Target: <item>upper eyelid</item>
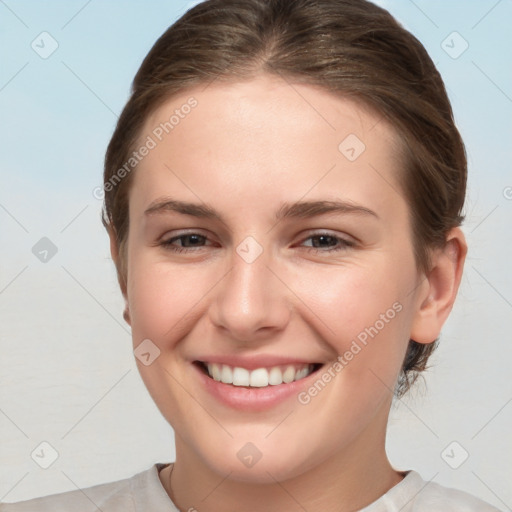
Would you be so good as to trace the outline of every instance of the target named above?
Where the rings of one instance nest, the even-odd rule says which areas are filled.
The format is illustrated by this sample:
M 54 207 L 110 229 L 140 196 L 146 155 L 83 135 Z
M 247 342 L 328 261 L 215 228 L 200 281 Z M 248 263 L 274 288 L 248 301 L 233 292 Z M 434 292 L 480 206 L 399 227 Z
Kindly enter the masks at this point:
M 329 230 L 316 229 L 318 230 L 311 230 L 301 236 L 299 242 L 303 242 L 311 238 L 322 236 L 327 236 L 335 238 L 345 243 L 350 244 L 354 244 L 358 242 L 356 238 L 352 236 L 347 234 L 343 235 L 338 233 L 327 231 Z M 162 242 L 169 243 L 184 237 L 192 235 L 198 235 L 205 238 L 211 242 L 212 241 L 208 235 L 201 232 L 201 230 L 190 228 L 190 231 L 179 233 L 172 236 L 166 237 L 165 235 L 161 238 Z
M 176 234 L 168 235 L 168 231 L 162 236 L 159 238 L 163 241 L 168 241 L 192 235 L 197 235 L 210 239 L 209 235 L 204 233 L 197 229 L 193 229 L 185 232 L 181 232 Z
M 323 236 L 335 238 L 347 243 L 355 242 L 354 238 L 348 235 L 342 236 L 344 235 L 333 233 L 320 231 L 318 232 L 312 232 L 308 234 L 301 237 L 301 241 L 308 240 L 306 239 L 313 238 Z

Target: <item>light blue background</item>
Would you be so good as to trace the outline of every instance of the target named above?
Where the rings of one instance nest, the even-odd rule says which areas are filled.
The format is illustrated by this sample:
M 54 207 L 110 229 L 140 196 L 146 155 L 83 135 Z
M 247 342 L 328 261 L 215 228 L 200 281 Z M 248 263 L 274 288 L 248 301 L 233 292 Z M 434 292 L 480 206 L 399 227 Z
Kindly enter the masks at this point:
M 0 256 L 0 500 L 14 501 L 131 476 L 155 462 L 173 459 L 172 433 L 145 391 L 134 363 L 129 332 L 121 317 L 122 303 L 99 214 L 101 205 L 91 192 L 102 182 L 102 159 L 117 117 L 127 99 L 131 82 L 140 63 L 157 38 L 193 2 L 171 1 L 0 1 Z M 388 453 L 396 467 L 419 470 L 424 478 L 470 491 L 506 511 L 512 507 L 512 435 L 512 382 L 510 378 L 512 298 L 511 262 L 512 176 L 512 72 L 512 1 L 385 0 L 378 2 L 389 10 L 423 42 L 444 77 L 459 127 L 467 147 L 470 172 L 465 230 L 470 248 L 460 296 L 426 378 L 428 391 L 421 386 L 392 410 L 388 435 Z M 42 470 L 29 455 L 44 439 L 58 450 L 60 458 L 48 469 Z M 454 439 L 469 452 L 469 458 L 458 470 L 451 469 L 439 455 Z M 30 44 L 42 31 L 50 33 L 60 46 L 48 59 L 41 59 Z M 440 45 L 455 30 L 470 44 L 458 59 L 452 59 Z M 57 254 L 45 265 L 30 250 L 45 235 L 59 248 Z

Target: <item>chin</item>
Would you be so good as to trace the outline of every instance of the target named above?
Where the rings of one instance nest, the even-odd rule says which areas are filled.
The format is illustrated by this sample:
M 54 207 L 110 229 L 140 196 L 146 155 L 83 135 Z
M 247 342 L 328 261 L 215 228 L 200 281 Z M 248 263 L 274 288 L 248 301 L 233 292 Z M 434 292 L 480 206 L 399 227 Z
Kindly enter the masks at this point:
M 259 435 L 256 442 L 246 441 L 249 437 L 244 437 L 244 442 L 234 438 L 221 445 L 220 443 L 212 451 L 212 445 L 200 447 L 196 447 L 195 451 L 199 456 L 203 464 L 222 477 L 229 475 L 230 480 L 255 484 L 273 484 L 294 478 L 322 463 L 322 455 L 313 446 L 309 447 L 302 443 L 297 444 L 293 439 L 289 439 L 289 444 L 285 444 L 282 437 L 274 440 L 264 439 L 264 435 Z M 325 457 L 329 457 L 326 452 Z

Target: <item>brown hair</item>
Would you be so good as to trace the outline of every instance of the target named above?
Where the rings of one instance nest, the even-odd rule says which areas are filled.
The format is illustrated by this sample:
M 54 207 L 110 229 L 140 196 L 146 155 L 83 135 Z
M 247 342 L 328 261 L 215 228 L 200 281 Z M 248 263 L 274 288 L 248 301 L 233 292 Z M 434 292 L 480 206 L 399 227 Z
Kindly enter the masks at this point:
M 119 249 L 118 276 L 121 286 L 125 282 L 127 269 L 125 249 L 128 232 L 128 194 L 133 173 L 123 173 L 124 178 L 112 187 L 112 179 L 128 161 L 147 117 L 173 95 L 193 86 L 215 80 L 245 80 L 262 72 L 279 75 L 289 81 L 307 83 L 364 103 L 385 118 L 396 130 L 402 142 L 404 170 L 401 184 L 410 209 L 415 255 L 418 268 L 425 272 L 430 268 L 429 249 L 444 246 L 449 229 L 461 224 L 466 185 L 467 167 L 464 145 L 454 122 L 452 111 L 442 79 L 422 44 L 385 10 L 365 0 L 207 0 L 187 12 L 160 37 L 145 58 L 133 81 L 131 95 L 119 119 L 106 153 L 104 174 L 105 190 L 103 225 L 115 234 Z M 427 365 L 427 361 L 439 343 L 437 339 L 428 345 L 410 340 L 395 391 L 397 397 L 403 396 Z

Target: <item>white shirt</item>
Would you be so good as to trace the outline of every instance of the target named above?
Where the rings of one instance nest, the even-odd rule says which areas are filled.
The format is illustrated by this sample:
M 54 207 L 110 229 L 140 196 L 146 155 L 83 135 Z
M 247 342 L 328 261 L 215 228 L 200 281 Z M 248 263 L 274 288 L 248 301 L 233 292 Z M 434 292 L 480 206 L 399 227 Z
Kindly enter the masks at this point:
M 180 512 L 170 499 L 159 479 L 159 472 L 169 463 L 156 463 L 152 467 L 129 478 L 113 482 L 101 484 L 79 490 L 70 491 L 11 504 L 7 503 L 0 503 L 0 512 L 99 512 L 171 512 Z M 413 470 L 408 470 L 403 480 L 374 502 L 359 512 L 500 512 L 498 509 L 463 491 L 445 487 L 436 483 L 424 481 L 420 474 Z

